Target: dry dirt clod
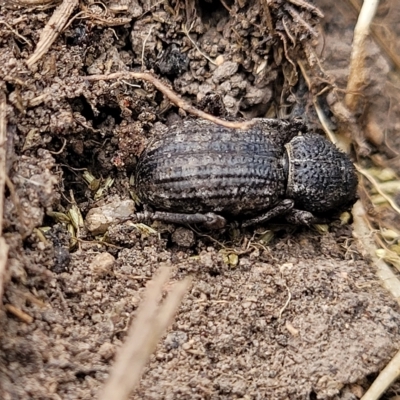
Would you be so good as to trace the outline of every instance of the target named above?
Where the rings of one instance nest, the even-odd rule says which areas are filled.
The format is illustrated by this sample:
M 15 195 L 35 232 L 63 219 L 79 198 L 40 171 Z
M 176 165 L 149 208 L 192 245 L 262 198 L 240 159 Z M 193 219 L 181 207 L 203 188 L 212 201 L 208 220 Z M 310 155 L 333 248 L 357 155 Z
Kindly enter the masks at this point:
M 193 231 L 189 229 L 181 227 L 178 227 L 172 234 L 171 238 L 172 242 L 182 247 L 189 248 L 194 246 L 196 242 L 195 237 L 195 235 Z
M 128 218 L 135 212 L 135 204 L 133 200 L 127 199 L 124 200 L 116 196 L 112 199 L 108 199 L 108 203 L 101 206 L 90 209 L 86 217 L 85 222 L 86 228 L 94 235 L 104 234 L 110 226 Z
M 112 273 L 113 267 L 115 263 L 115 257 L 109 253 L 105 252 L 99 254 L 95 256 L 90 265 L 91 270 L 100 277 Z

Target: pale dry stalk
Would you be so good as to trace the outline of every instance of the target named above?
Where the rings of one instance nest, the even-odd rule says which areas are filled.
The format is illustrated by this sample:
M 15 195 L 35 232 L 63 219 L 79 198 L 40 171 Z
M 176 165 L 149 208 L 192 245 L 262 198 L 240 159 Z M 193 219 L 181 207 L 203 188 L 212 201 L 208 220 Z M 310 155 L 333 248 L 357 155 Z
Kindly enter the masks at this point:
M 2 235 L 2 223 L 4 208 L 4 193 L 6 178 L 6 148 L 7 126 L 7 109 L 6 96 L 4 92 L 0 90 L 0 304 L 2 300 L 4 280 L 8 254 L 8 246 L 5 241 Z
M 350 72 L 345 100 L 346 105 L 351 112 L 357 111 L 360 93 L 366 82 L 365 57 L 366 59 L 366 42 L 369 35 L 372 21 L 379 3 L 379 0 L 364 0 L 354 32 L 353 46 L 351 59 Z M 393 271 L 384 261 L 376 256 L 376 246 L 370 228 L 367 223 L 367 217 L 363 206 L 360 201 L 355 204 L 353 209 L 354 225 L 354 233 L 358 238 L 364 254 L 368 254 L 377 269 L 377 275 L 380 279 L 384 287 L 389 291 L 400 305 L 400 283 Z M 364 395 L 361 400 L 374 400 L 379 399 L 382 395 L 400 375 L 400 350 L 381 372 Z
M 5 3 L 13 4 L 13 5 L 17 4 L 21 6 L 36 7 L 43 9 L 45 6 L 49 7 L 54 4 L 58 2 L 58 0 L 9 0 Z
M 400 283 L 390 267 L 384 260 L 377 257 L 376 252 L 377 248 L 370 228 L 368 225 L 366 212 L 360 200 L 354 205 L 352 213 L 354 218 L 353 229 L 354 227 L 353 235 L 358 239 L 359 251 L 365 256 L 370 258 L 373 264 L 377 269 L 376 273 L 382 284 L 392 295 L 400 305 Z M 368 390 L 364 395 L 361 400 L 375 400 L 379 398 L 400 375 L 400 352 L 398 352 L 385 368 L 381 372 Z
M 400 374 L 400 351 L 396 353 L 396 354 L 389 363 L 380 373 L 373 383 L 361 399 L 362 400 L 376 400 L 380 398 L 384 393 L 399 376 Z
M 158 304 L 162 295 L 163 288 L 170 276 L 170 269 L 163 266 L 155 278 L 150 282 L 146 291 L 145 298 L 139 307 L 136 318 L 132 324 L 125 342 L 119 350 L 117 356 L 115 363 L 111 371 L 110 376 L 103 389 L 98 400 L 126 400 L 133 389 L 139 382 L 144 368 L 161 337 L 171 322 L 190 284 L 190 279 L 187 278 L 175 284 L 169 292 L 163 304 L 159 307 Z
M 79 3 L 79 0 L 64 0 L 60 6 L 58 6 L 42 31 L 40 37 L 39 41 L 36 48 L 34 52 L 31 56 L 27 61 L 28 68 L 34 64 L 46 53 L 62 31 L 66 25 L 72 13 Z
M 396 37 L 388 38 L 387 31 L 380 32 L 376 26 L 371 26 L 371 34 L 375 41 L 381 48 L 386 56 L 390 61 L 390 62 L 394 64 L 399 71 L 400 69 L 400 55 L 395 52 L 392 47 L 393 43 L 396 39 Z M 360 10 L 359 0 L 348 0 L 351 5 L 358 14 Z M 397 1 L 393 0 L 393 4 Z
M 350 64 L 350 70 L 347 88 L 347 93 L 345 99 L 345 103 L 348 109 L 352 112 L 357 111 L 358 103 L 361 92 L 366 83 L 366 76 L 365 61 L 367 52 L 366 51 L 366 42 L 370 33 L 370 26 L 376 12 L 380 0 L 364 0 L 354 31 L 353 45 L 352 50 Z
M 359 249 L 362 255 L 371 259 L 372 263 L 377 269 L 376 273 L 382 284 L 391 294 L 395 298 L 400 306 L 400 283 L 390 266 L 382 259 L 378 258 L 376 254 L 377 249 L 371 229 L 367 222 L 368 217 L 361 201 L 357 201 L 353 208 L 352 213 L 354 221 L 353 226 L 354 230 L 353 234 L 358 241 Z

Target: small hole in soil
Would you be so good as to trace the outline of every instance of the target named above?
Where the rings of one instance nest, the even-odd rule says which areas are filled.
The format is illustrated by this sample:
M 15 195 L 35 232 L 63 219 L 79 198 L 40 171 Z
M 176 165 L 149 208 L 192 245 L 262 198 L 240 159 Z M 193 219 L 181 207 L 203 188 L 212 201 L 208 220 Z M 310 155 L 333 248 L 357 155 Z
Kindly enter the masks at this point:
M 119 52 L 120 51 L 125 51 L 132 52 L 132 43 L 130 33 L 132 30 L 134 23 L 132 20 L 131 27 L 132 28 L 128 29 L 123 27 L 118 27 L 114 28 L 116 32 L 116 34 L 119 38 L 118 45 L 117 44 Z
M 69 103 L 73 111 L 74 112 L 78 112 L 87 120 L 93 120 L 94 116 L 93 111 L 90 105 L 84 96 L 78 96 L 80 97 L 73 98 L 69 100 Z
M 9 93 L 13 92 L 15 87 L 14 86 L 14 85 L 8 82 L 4 83 L 6 84 L 6 88 Z
M 76 378 L 81 381 L 83 381 L 87 375 L 88 376 L 95 377 L 95 373 L 94 371 L 86 372 L 80 371 L 76 373 L 75 374 Z
M 76 298 L 76 293 L 66 292 L 63 293 L 63 294 L 66 300 L 67 299 L 72 299 Z
M 199 0 L 197 7 L 203 23 L 209 24 L 212 26 L 216 26 L 220 21 L 222 17 L 229 17 L 228 11 L 219 0 Z M 233 3 L 234 2 L 230 0 L 224 2 L 230 8 Z
M 102 107 L 98 107 L 98 108 L 100 112 L 98 116 L 94 118 L 93 124 L 94 128 L 98 128 L 107 118 L 112 117 L 114 120 L 116 125 L 119 125 L 122 121 L 123 120 L 121 116 L 121 110 L 118 106 L 114 107 L 108 106 L 104 106 Z
M 119 340 L 124 340 L 124 339 L 126 336 L 126 332 L 119 331 L 121 332 L 117 332 L 115 335 L 115 339 L 116 338 Z
M 18 39 L 20 38 L 15 38 L 17 39 L 12 42 L 12 44 L 17 46 L 20 52 L 21 52 L 29 45 L 24 41 Z
M 88 38 L 89 30 L 87 26 L 84 24 L 80 23 L 71 28 L 67 31 L 65 35 L 66 39 L 66 44 L 70 46 L 74 46 L 81 45 L 88 42 Z
M 211 277 L 216 277 L 220 275 L 220 272 L 216 270 L 212 270 L 208 271 L 208 272 Z

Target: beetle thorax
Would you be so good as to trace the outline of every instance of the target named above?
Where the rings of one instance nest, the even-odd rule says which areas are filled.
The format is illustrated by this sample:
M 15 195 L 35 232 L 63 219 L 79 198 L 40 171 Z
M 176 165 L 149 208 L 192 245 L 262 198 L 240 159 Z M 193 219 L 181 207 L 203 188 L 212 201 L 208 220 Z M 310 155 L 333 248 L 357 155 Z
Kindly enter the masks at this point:
M 295 207 L 312 212 L 324 212 L 346 207 L 348 203 L 353 203 L 356 197 L 357 179 L 354 167 L 346 155 L 339 150 L 335 146 L 320 135 L 308 134 L 294 137 L 285 147 L 286 151 L 283 160 L 283 165 L 287 179 L 286 186 L 286 197 L 295 200 Z

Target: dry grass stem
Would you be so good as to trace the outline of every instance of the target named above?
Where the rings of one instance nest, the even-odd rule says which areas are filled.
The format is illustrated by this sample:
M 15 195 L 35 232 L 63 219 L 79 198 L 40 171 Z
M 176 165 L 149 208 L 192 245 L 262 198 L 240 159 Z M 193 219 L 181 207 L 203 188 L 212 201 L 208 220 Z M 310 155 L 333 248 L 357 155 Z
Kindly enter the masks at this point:
M 0 304 L 2 304 L 2 300 L 4 288 L 4 280 L 6 268 L 8 257 L 8 252 L 9 248 L 5 241 L 4 237 L 0 237 Z
M 310 11 L 315 13 L 318 17 L 323 18 L 324 18 L 324 15 L 321 10 L 304 0 L 289 0 L 289 2 L 293 4 L 306 9 Z
M 107 27 L 126 25 L 124 24 L 128 24 L 133 20 L 130 18 L 114 18 L 108 15 L 110 10 L 112 13 L 112 6 L 107 7 L 104 3 L 100 1 L 96 1 L 91 4 L 91 6 L 95 5 L 99 6 L 101 5 L 105 12 L 101 15 L 91 11 L 90 6 L 88 8 L 85 4 L 81 3 L 79 7 L 83 10 L 76 14 L 70 21 L 67 26 L 69 26 L 72 21 L 77 18 L 84 19 L 89 19 L 93 23 L 99 26 L 109 26 Z
M 34 318 L 20 309 L 10 304 L 7 304 L 4 306 L 7 311 L 12 314 L 19 319 L 24 322 L 28 324 L 32 323 Z
M 278 320 L 280 321 L 282 317 L 283 313 L 286 309 L 290 303 L 292 296 L 291 292 L 289 288 L 286 283 L 285 281 L 284 284 L 284 285 L 288 293 L 288 296 L 286 301 L 283 307 L 280 309 L 279 314 Z
M 0 90 L 0 236 L 2 236 L 2 222 L 4 207 L 4 192 L 6 180 L 6 149 L 7 127 L 7 109 L 6 96 L 4 92 Z
M 369 28 L 371 28 L 371 34 L 377 44 L 380 46 L 384 53 L 395 66 L 400 71 L 400 56 L 394 52 L 391 48 L 392 40 L 385 35 L 381 33 L 373 25 Z M 358 0 L 347 0 L 358 14 L 361 8 Z M 394 36 L 393 38 L 394 42 L 396 39 Z
M 47 93 L 40 95 L 32 99 L 28 100 L 27 107 L 35 107 L 41 104 L 49 98 L 51 96 Z
M 182 28 L 183 33 L 187 36 L 187 37 L 193 45 L 198 52 L 213 65 L 217 66 L 217 62 L 209 57 L 203 52 L 201 50 L 196 43 L 190 36 L 190 32 L 192 28 L 195 21 L 193 21 L 192 24 L 188 30 L 185 24 Z
M 367 222 L 368 218 L 361 201 L 357 201 L 353 208 L 352 212 L 354 220 L 354 235 L 358 240 L 358 242 L 362 255 L 371 258 L 372 262 L 377 268 L 377 275 L 385 288 L 389 291 L 400 305 L 400 283 L 396 276 L 389 265 L 384 260 L 377 257 L 376 252 L 377 248 L 375 243 L 373 234 Z
M 356 164 L 355 165 L 356 167 L 358 172 L 368 179 L 368 180 L 374 187 L 379 194 L 387 201 L 394 211 L 400 215 L 400 209 L 397 205 L 395 201 L 381 189 L 381 186 L 379 182 L 370 174 L 367 171 Z
M 19 31 L 17 31 L 10 26 L 6 21 L 0 20 L 0 24 L 4 24 L 10 31 L 14 33 L 15 37 L 16 36 L 24 42 L 30 47 L 32 46 L 32 43 L 26 38 L 22 35 L 17 32 Z
M 124 400 L 128 398 L 129 394 L 139 382 L 143 369 L 161 337 L 171 322 L 182 299 L 190 284 L 190 280 L 188 278 L 175 284 L 169 292 L 163 304 L 158 307 L 158 303 L 162 296 L 163 287 L 167 282 L 170 276 L 170 268 L 161 268 L 157 275 L 148 285 L 144 300 L 139 307 L 136 318 L 130 328 L 128 335 L 124 344 L 120 349 L 117 355 L 116 361 L 112 369 L 108 380 L 99 398 L 101 400 L 106 400 L 110 399 L 119 400 Z
M 330 122 L 328 118 L 325 114 L 315 98 L 313 104 L 320 122 L 324 131 L 330 140 L 340 149 L 346 153 L 350 154 L 352 143 L 354 138 L 354 141 L 358 147 L 358 151 L 360 155 L 367 155 L 370 151 L 359 126 L 355 123 L 354 118 L 350 116 L 350 114 L 342 102 L 335 103 L 332 110 L 338 118 L 343 117 L 342 122 L 346 121 L 348 129 L 353 134 L 349 135 L 345 135 L 341 134 L 337 135 L 330 129 Z
M 349 149 L 349 145 L 346 143 L 342 143 L 342 140 L 338 140 L 338 139 L 334 132 L 329 128 L 330 122 L 329 120 L 318 103 L 315 98 L 313 103 L 319 120 L 321 124 L 324 131 L 331 142 L 344 151 L 346 151 Z
M 5 273 L 7 261 L 8 253 L 8 246 L 2 236 L 2 224 L 4 208 L 4 192 L 6 180 L 6 148 L 7 126 L 7 109 L 6 96 L 4 92 L 0 90 L 0 304 L 2 300 Z
M 349 77 L 347 87 L 347 93 L 345 97 L 345 102 L 350 111 L 354 112 L 357 110 L 358 102 L 362 89 L 366 82 L 366 72 L 364 66 L 366 55 L 366 41 L 370 33 L 370 27 L 380 0 L 364 0 L 354 32 L 353 44 L 350 65 Z
M 27 61 L 28 68 L 34 64 L 47 52 L 54 41 L 55 41 L 66 25 L 72 13 L 79 3 L 79 0 L 64 0 L 61 5 L 57 7 L 53 14 L 41 33 L 39 41 L 36 48 L 34 52 L 31 56 Z
M 361 399 L 362 400 L 375 400 L 379 399 L 382 395 L 400 375 L 400 351 L 396 353 L 396 354 L 386 367 L 383 369 L 370 387 Z
M 288 12 L 292 17 L 294 22 L 304 27 L 312 36 L 317 37 L 318 37 L 318 32 L 314 29 L 311 26 L 308 22 L 306 22 L 296 10 L 289 6 L 287 6 L 287 10 Z M 288 31 L 285 28 L 286 32 Z M 283 18 L 282 23 L 284 20 Z
M 350 152 L 351 142 L 350 138 L 343 135 L 336 135 L 330 127 L 330 122 L 328 118 L 323 111 L 317 100 L 319 93 L 313 99 L 313 104 L 317 114 L 319 120 L 325 133 L 331 142 L 344 152 L 348 153 Z M 309 90 L 311 90 L 312 84 L 311 79 L 308 75 L 307 71 L 303 62 L 298 62 L 301 72 L 308 86 Z
M 143 72 L 119 72 L 106 75 L 92 75 L 83 78 L 89 81 L 111 80 L 120 79 L 132 79 L 143 80 L 151 83 L 170 100 L 170 101 L 183 110 L 197 117 L 205 119 L 227 128 L 240 129 L 248 129 L 255 123 L 251 121 L 229 121 L 223 120 L 205 112 L 197 109 L 184 100 L 165 84 L 163 83 L 157 78 L 149 73 Z
M 47 9 L 48 7 L 56 4 L 60 2 L 57 0 L 14 0 L 14 3 L 20 5 L 20 6 L 35 7 L 42 9 L 43 6 L 46 6 Z
M 148 33 L 145 38 L 143 42 L 141 58 L 142 70 L 145 69 L 145 65 L 144 60 L 145 50 L 146 44 L 149 38 L 154 27 L 154 25 L 151 25 Z

